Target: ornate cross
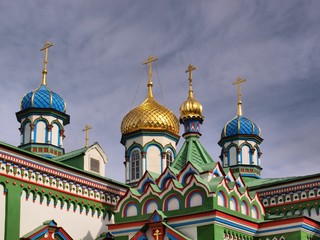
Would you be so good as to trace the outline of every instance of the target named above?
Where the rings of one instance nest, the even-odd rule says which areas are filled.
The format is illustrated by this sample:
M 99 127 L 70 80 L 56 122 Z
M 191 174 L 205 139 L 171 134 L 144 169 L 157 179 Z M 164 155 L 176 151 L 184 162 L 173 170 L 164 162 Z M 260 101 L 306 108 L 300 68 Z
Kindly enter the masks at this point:
M 192 72 L 197 69 L 191 64 L 187 67 L 189 68 L 185 71 L 185 73 L 189 73 L 189 78 L 188 78 L 190 86 L 192 86 Z
M 42 84 L 45 85 L 46 85 L 46 77 L 47 71 L 48 55 L 48 49 L 53 46 L 53 43 L 52 43 L 48 41 L 46 41 L 44 47 L 39 50 L 41 51 L 45 51 L 44 64 L 44 68 L 42 74 L 43 72 L 42 80 Z
M 83 130 L 81 130 L 86 132 L 86 139 L 85 137 L 86 142 L 85 147 L 88 147 L 88 140 L 89 142 L 88 131 L 93 128 L 91 126 L 87 124 Z
M 147 83 L 148 89 L 148 97 L 152 97 L 153 99 L 152 85 L 153 87 L 152 78 L 152 63 L 157 60 L 159 59 L 157 58 L 152 56 L 148 56 L 150 57 L 142 64 L 147 65 L 147 64 L 149 65 L 148 72 L 148 85 Z
M 155 240 L 159 240 L 159 235 L 160 237 L 161 233 L 159 229 L 156 229 L 153 235 L 155 236 Z
M 238 77 L 236 81 L 231 84 L 236 85 L 238 85 L 238 94 L 237 92 L 238 98 L 238 109 L 237 113 L 240 117 L 242 114 L 242 106 L 241 95 L 242 97 L 241 92 L 241 85 L 239 84 L 246 82 L 246 79 L 239 77 Z
M 193 79 L 192 78 L 192 72 L 197 69 L 191 64 L 187 67 L 189 68 L 185 71 L 185 73 L 189 73 L 189 79 L 188 77 L 189 83 L 189 99 L 192 98 L 193 98 L 193 94 L 192 83 Z

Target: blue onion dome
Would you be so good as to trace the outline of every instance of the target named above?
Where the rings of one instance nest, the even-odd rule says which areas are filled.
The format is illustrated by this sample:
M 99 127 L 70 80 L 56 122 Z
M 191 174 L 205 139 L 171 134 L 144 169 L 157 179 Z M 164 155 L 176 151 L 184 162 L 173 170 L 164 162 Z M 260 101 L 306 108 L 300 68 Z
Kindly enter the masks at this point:
M 48 89 L 46 85 L 42 84 L 36 89 L 26 94 L 22 99 L 20 105 L 21 110 L 23 110 L 31 108 L 50 108 L 60 112 L 66 113 L 66 102 L 56 93 Z
M 253 122 L 250 120 L 246 118 L 241 115 L 238 115 L 227 123 L 224 127 L 221 133 L 221 138 L 226 137 L 228 137 L 238 135 L 256 135 L 260 136 L 261 132 L 260 128 Z

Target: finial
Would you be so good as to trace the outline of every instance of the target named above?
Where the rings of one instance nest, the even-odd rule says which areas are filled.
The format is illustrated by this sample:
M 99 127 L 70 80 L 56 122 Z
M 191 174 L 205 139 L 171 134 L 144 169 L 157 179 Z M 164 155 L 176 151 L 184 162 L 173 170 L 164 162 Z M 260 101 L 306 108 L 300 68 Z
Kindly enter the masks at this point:
M 42 72 L 42 85 L 46 85 L 47 84 L 46 79 L 47 71 L 48 55 L 48 49 L 53 46 L 53 43 L 52 43 L 48 41 L 46 41 L 44 47 L 39 51 L 45 51 L 44 64 L 44 68 Z
M 242 106 L 241 95 L 242 97 L 241 92 L 241 85 L 239 84 L 246 82 L 246 79 L 239 77 L 236 79 L 238 80 L 232 83 L 234 85 L 238 85 L 238 94 L 237 92 L 238 97 L 238 101 L 237 114 L 238 116 L 242 116 Z
M 148 96 L 149 98 L 153 98 L 154 97 L 153 95 L 152 86 L 153 88 L 152 75 L 152 63 L 157 60 L 159 59 L 157 58 L 152 56 L 148 56 L 150 57 L 143 63 L 144 65 L 148 64 L 149 65 L 148 74 L 148 85 L 147 83 L 148 89 Z
M 86 142 L 85 147 L 88 147 L 88 140 L 89 142 L 88 131 L 93 128 L 91 126 L 87 124 L 83 130 L 81 130 L 86 132 L 86 137 L 85 138 Z
M 194 98 L 193 94 L 192 83 L 193 78 L 192 80 L 192 72 L 197 69 L 191 64 L 189 64 L 188 68 L 185 72 L 185 73 L 189 73 L 189 79 L 188 77 L 189 83 L 189 97 L 187 98 L 192 99 Z

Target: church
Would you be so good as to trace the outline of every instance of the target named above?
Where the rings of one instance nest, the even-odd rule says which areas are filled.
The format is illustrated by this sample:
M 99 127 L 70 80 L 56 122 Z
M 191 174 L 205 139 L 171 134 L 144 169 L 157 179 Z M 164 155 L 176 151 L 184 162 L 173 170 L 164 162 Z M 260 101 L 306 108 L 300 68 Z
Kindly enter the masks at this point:
M 50 89 L 47 82 L 48 66 L 48 51 L 53 44 L 47 41 L 42 49 L 44 53 L 44 65 L 39 86 L 25 94 L 20 101 L 20 109 L 15 113 L 20 126 L 20 146 L 14 146 L 5 142 L 0 142 L 0 239 L 11 240 L 21 239 L 38 240 L 54 239 L 65 240 L 73 239 L 162 240 L 320 240 L 320 173 L 311 175 L 280 178 L 261 178 L 263 166 L 261 130 L 257 124 L 242 114 L 241 84 L 247 81 L 239 77 L 233 84 L 237 87 L 237 115 L 221 127 L 221 134 L 218 143 L 221 148 L 219 160 L 213 160 L 219 156 L 211 156 L 201 142 L 201 127 L 204 122 L 204 115 L 201 103 L 196 100 L 193 88 L 193 73 L 196 69 L 191 63 L 187 69 L 189 84 L 186 88 L 186 100 L 181 99 L 180 114 L 178 118 L 169 108 L 158 103 L 153 92 L 153 65 L 157 58 L 150 56 L 144 63 L 148 68 L 146 92 L 147 96 L 141 104 L 127 113 L 121 123 L 121 143 L 124 147 L 124 170 L 125 182 L 121 183 L 105 176 L 106 163 L 118 159 L 109 159 L 98 142 L 70 152 L 64 151 L 65 126 L 70 123 L 70 117 L 67 113 L 65 100 L 58 94 Z M 179 140 L 183 143 L 180 149 L 176 148 Z M 86 126 L 85 131 L 89 130 L 91 126 Z M 182 134 L 180 138 L 180 125 Z

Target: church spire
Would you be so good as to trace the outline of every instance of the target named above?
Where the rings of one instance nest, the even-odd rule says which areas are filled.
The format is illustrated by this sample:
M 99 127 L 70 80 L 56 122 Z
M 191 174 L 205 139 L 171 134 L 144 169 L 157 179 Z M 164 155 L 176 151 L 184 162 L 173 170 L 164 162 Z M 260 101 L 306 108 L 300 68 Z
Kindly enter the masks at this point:
M 185 137 L 191 136 L 195 135 L 199 137 L 201 136 L 200 131 L 200 126 L 203 122 L 204 118 L 202 114 L 202 105 L 194 98 L 192 84 L 193 80 L 192 76 L 192 72 L 197 69 L 192 65 L 190 64 L 185 72 L 189 74 L 188 80 L 189 82 L 189 89 L 188 98 L 180 107 L 180 123 L 184 124 L 185 129 L 185 133 L 182 135 Z
M 157 58 L 152 56 L 148 56 L 150 57 L 142 64 L 147 65 L 148 65 L 148 85 L 147 83 L 148 89 L 148 98 L 154 98 L 152 87 L 153 87 L 152 74 L 152 63 L 157 60 L 159 59 Z
M 47 73 L 47 69 L 48 57 L 48 49 L 53 46 L 53 43 L 52 43 L 48 41 L 47 41 L 44 46 L 40 51 L 45 51 L 44 62 L 44 67 L 42 73 L 42 85 L 46 85 L 47 83 L 46 77 Z
M 237 114 L 238 116 L 242 116 L 242 106 L 241 95 L 242 97 L 241 92 L 241 85 L 239 84 L 246 82 L 246 79 L 239 77 L 238 77 L 236 81 L 231 84 L 236 85 L 238 85 L 238 91 L 237 93 L 238 97 L 237 110 Z

